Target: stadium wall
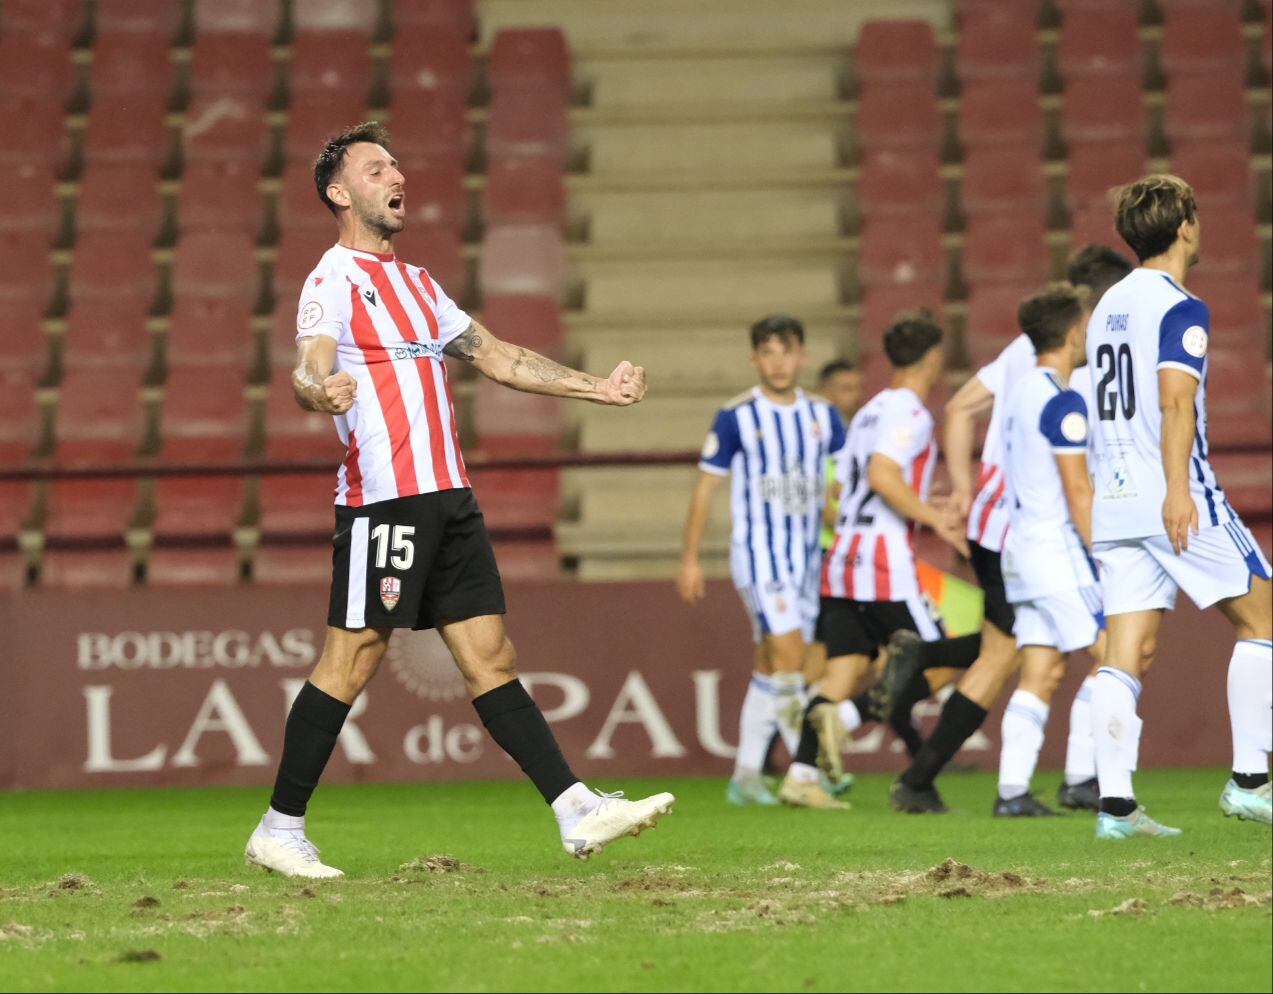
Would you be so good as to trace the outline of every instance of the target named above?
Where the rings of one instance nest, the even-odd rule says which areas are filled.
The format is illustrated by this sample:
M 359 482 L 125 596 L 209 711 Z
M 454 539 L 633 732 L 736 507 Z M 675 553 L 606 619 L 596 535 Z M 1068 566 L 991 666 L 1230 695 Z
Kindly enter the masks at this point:
M 156 785 L 262 784 L 271 783 L 289 703 L 321 650 L 326 589 L 257 587 L 65 593 L 31 590 L 0 602 L 0 642 L 5 658 L 0 696 L 0 788 L 61 788 Z M 693 610 L 679 603 L 669 583 L 580 584 L 564 581 L 508 585 L 509 626 L 524 677 L 551 721 L 577 773 L 605 785 L 620 777 L 728 773 L 751 652 L 741 607 L 728 583 L 712 583 L 706 601 Z M 368 693 L 355 709 L 329 770 L 329 781 L 493 779 L 520 775 L 484 734 L 437 634 L 400 632 Z M 1141 752 L 1142 766 L 1224 765 L 1230 758 L 1223 669 L 1233 638 L 1222 618 L 1184 605 L 1166 620 L 1159 657 L 1140 703 L 1146 726 Z M 1063 757 L 1069 703 L 1088 661 L 1075 660 L 1058 697 L 1041 765 L 1058 767 Z M 870 730 L 857 738 L 851 769 L 889 772 L 902 766 L 891 736 Z M 960 756 L 970 766 L 996 767 L 1001 708 Z M 933 722 L 937 707 L 930 703 L 924 720 Z

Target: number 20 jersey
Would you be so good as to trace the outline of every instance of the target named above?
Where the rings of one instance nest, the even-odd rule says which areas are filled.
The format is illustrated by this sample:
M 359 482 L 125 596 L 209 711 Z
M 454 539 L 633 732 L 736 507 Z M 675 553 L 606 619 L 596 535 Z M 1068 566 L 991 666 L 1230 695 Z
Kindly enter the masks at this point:
M 1190 489 L 1197 508 L 1200 528 L 1237 521 L 1208 461 L 1205 398 L 1210 327 L 1208 307 L 1160 270 L 1139 268 L 1106 291 L 1089 319 L 1086 347 L 1094 408 L 1088 413 L 1092 427 L 1091 471 L 1094 487 L 1093 542 L 1114 541 L 1163 535 L 1162 508 L 1167 490 L 1162 462 L 1158 371 L 1173 368 L 1199 379 L 1195 403 L 1196 429 L 1189 458 Z
M 923 500 L 927 498 L 936 461 L 932 417 L 918 396 L 908 388 L 882 390 L 857 413 L 850 424 L 847 443 L 837 458 L 837 482 L 841 485 L 840 510 L 834 542 L 824 558 L 821 596 L 864 601 L 899 601 L 918 596 L 919 588 L 912 545 L 914 523 L 897 513 L 869 488 L 868 467 L 872 454 L 884 455 L 900 467 L 905 480 Z

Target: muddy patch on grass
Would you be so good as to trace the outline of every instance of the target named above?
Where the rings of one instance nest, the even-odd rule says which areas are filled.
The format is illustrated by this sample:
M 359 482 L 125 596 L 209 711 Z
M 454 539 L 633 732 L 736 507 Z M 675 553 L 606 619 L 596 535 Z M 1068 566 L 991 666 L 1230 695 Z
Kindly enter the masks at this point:
M 936 897 L 948 899 L 979 898 L 996 898 L 1019 893 L 1040 892 L 1050 889 L 1045 879 L 1031 879 L 1011 871 L 987 872 L 960 862 L 950 857 L 941 863 L 923 871 L 841 873 L 834 880 L 843 897 L 869 904 L 892 905 L 917 897 Z M 1079 881 L 1066 881 L 1068 885 Z
M 1168 903 L 1176 907 L 1194 907 L 1213 911 L 1257 907 L 1270 907 L 1273 903 L 1273 891 L 1250 893 L 1240 887 L 1223 887 L 1215 886 L 1205 895 L 1189 892 L 1181 892 L 1172 896 Z
M 1095 918 L 1111 916 L 1139 917 L 1155 913 L 1146 901 L 1140 898 L 1129 898 L 1112 908 L 1106 909 L 1092 909 L 1087 912 L 1088 916 Z
M 93 880 L 87 875 L 75 872 L 67 872 L 57 879 L 44 885 L 49 897 L 57 897 L 70 894 L 81 893 L 99 893 L 100 890 Z
M 134 964 L 154 962 L 161 960 L 162 958 L 161 954 L 155 950 L 151 949 L 143 949 L 139 950 L 126 950 L 117 957 L 117 962 L 122 963 Z
M 391 878 L 392 882 L 399 883 L 420 881 L 434 875 L 465 874 L 483 874 L 487 872 L 485 868 L 464 863 L 455 856 L 448 854 L 435 854 L 428 856 L 414 858 L 400 865 L 398 869 L 398 874 Z

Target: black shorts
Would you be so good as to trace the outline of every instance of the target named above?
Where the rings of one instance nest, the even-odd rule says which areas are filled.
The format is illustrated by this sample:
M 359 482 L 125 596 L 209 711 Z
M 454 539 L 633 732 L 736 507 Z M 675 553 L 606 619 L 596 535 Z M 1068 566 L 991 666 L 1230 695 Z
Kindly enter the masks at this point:
M 970 541 L 970 563 L 984 594 L 984 618 L 1006 635 L 1012 636 L 1015 620 L 1015 613 L 1007 598 L 1001 567 L 1001 554 Z
M 944 637 L 944 627 L 921 596 L 907 601 L 861 601 L 823 596 L 818 621 L 818 639 L 826 644 L 828 659 L 849 655 L 863 655 L 873 657 L 886 646 L 893 633 L 900 630 L 916 631 L 927 641 Z
M 470 489 L 454 489 L 377 502 L 359 508 L 337 506 L 328 625 L 354 630 L 366 627 L 428 629 L 441 623 L 506 612 L 500 575 L 481 512 Z

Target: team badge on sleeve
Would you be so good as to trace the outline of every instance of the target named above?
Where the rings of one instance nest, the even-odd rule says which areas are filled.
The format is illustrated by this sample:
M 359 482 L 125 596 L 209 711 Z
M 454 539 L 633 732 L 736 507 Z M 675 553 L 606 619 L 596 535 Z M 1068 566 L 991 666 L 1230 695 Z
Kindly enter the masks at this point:
M 1062 419 L 1060 426 L 1062 436 L 1070 442 L 1079 443 L 1085 441 L 1088 433 L 1088 425 L 1087 420 L 1081 413 L 1071 412 Z
M 392 612 L 399 602 L 401 593 L 401 582 L 398 577 L 388 576 L 380 578 L 380 598 L 386 612 Z
M 711 459 L 720 451 L 720 441 L 715 431 L 711 431 L 707 436 L 704 442 L 701 455 L 703 459 Z
M 1208 337 L 1206 331 L 1197 324 L 1188 328 L 1182 336 L 1182 346 L 1189 355 L 1201 359 L 1206 355 L 1208 346 Z

